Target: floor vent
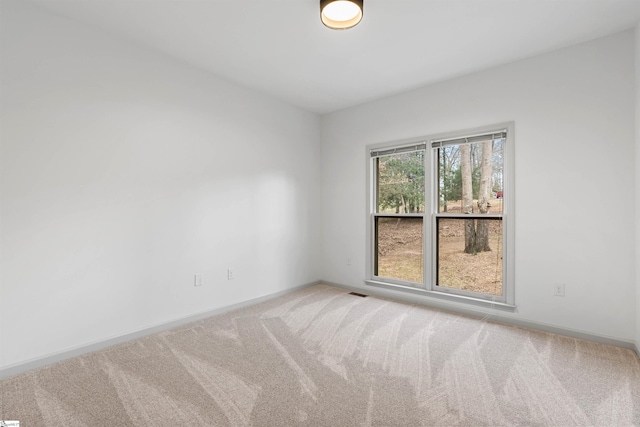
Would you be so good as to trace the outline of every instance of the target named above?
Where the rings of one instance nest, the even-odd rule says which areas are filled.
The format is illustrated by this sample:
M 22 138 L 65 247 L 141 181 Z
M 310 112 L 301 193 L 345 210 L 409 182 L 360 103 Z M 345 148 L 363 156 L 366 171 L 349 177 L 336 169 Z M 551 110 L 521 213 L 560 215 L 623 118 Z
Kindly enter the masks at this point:
M 353 295 L 361 297 L 367 297 L 367 295 L 355 292 L 350 292 L 349 295 Z

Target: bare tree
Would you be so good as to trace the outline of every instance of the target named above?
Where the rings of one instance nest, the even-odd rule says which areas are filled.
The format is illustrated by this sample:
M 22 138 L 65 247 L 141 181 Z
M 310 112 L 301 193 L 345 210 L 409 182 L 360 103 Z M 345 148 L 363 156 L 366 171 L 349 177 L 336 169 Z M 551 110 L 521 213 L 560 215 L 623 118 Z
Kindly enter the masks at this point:
M 489 213 L 489 201 L 491 192 L 492 172 L 492 151 L 493 141 L 486 141 L 482 143 L 482 149 L 480 165 L 480 179 L 478 199 L 478 207 L 479 213 L 484 214 Z M 465 253 L 475 253 L 485 251 L 491 251 L 489 244 L 489 238 L 488 221 L 484 220 L 479 220 L 469 219 L 465 221 Z M 472 150 L 469 144 L 460 145 L 461 161 L 462 183 L 462 214 L 473 214 L 473 193 L 472 158 Z
M 471 152 L 469 144 L 464 144 L 460 145 L 462 185 L 462 214 L 469 214 L 473 213 L 473 200 L 472 181 L 471 158 Z M 475 223 L 474 219 L 465 220 L 465 253 L 475 253 L 475 242 L 476 238 Z
M 460 195 L 458 198 L 452 197 L 454 192 L 453 184 L 454 178 L 454 167 L 459 164 L 459 154 L 460 156 L 459 146 L 447 146 L 439 149 L 439 186 L 440 184 L 439 198 L 441 205 L 442 212 L 448 212 L 448 202 L 451 200 L 460 200 Z
M 482 154 L 479 191 L 478 198 L 478 206 L 480 215 L 489 213 L 489 200 L 492 189 L 492 155 L 493 141 L 489 140 L 482 143 Z M 476 252 L 487 251 L 491 251 L 489 244 L 488 220 L 477 220 L 476 229 L 476 235 L 475 248 Z

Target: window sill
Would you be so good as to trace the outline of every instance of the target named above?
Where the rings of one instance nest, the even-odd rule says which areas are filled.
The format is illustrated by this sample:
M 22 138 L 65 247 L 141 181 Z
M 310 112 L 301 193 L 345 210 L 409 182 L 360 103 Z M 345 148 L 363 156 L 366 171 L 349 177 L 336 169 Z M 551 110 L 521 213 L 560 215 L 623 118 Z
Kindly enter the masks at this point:
M 498 302 L 477 298 L 459 295 L 436 291 L 432 291 L 403 285 L 389 283 L 371 280 L 365 280 L 366 284 L 371 286 L 395 290 L 406 292 L 447 301 L 461 303 L 486 308 L 496 309 L 507 312 L 515 312 L 516 306 L 502 302 Z

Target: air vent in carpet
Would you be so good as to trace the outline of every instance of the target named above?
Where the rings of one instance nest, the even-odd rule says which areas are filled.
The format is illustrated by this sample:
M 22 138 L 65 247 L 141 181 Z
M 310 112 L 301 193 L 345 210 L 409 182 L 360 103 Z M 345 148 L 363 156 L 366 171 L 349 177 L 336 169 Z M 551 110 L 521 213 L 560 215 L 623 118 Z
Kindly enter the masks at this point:
M 357 296 L 362 297 L 367 297 L 367 295 L 355 292 L 351 292 L 348 294 Z

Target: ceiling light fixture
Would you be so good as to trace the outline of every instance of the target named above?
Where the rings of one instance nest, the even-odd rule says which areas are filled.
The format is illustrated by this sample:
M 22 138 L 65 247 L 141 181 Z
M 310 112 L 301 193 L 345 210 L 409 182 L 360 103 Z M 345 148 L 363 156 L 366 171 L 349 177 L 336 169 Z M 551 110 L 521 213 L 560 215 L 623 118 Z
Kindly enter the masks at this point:
M 359 23 L 363 16 L 363 0 L 320 0 L 321 18 L 324 25 L 333 29 L 348 29 L 353 27 Z

